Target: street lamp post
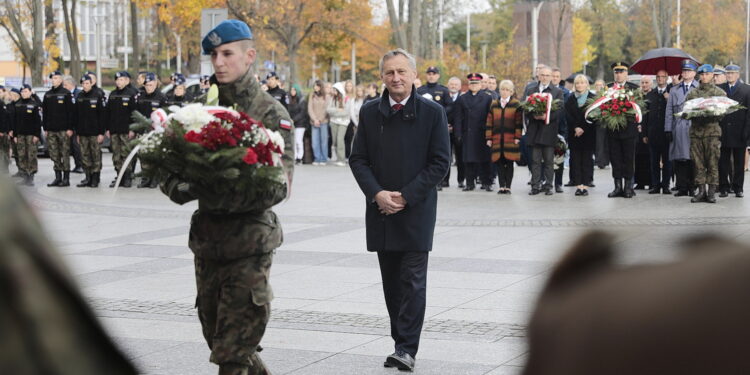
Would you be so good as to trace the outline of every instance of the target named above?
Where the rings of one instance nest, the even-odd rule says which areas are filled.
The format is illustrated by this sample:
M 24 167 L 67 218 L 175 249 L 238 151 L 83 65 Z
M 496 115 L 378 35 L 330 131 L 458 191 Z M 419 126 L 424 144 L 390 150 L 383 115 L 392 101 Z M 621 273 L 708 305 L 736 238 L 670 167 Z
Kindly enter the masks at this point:
M 537 3 L 533 5 L 532 12 L 531 22 L 532 36 L 532 72 L 534 72 L 538 63 L 538 20 L 540 11 L 544 1 L 533 1 Z

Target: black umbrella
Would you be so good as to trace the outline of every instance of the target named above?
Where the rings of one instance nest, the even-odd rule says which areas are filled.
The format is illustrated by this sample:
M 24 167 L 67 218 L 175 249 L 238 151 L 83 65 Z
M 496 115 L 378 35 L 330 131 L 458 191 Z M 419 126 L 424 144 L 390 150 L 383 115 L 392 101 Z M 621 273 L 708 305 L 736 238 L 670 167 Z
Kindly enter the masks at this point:
M 670 75 L 679 75 L 682 71 L 682 60 L 689 59 L 696 63 L 696 66 L 700 64 L 697 59 L 680 49 L 674 48 L 656 48 L 648 51 L 632 65 L 630 69 L 644 75 L 654 75 L 660 70 L 665 70 Z

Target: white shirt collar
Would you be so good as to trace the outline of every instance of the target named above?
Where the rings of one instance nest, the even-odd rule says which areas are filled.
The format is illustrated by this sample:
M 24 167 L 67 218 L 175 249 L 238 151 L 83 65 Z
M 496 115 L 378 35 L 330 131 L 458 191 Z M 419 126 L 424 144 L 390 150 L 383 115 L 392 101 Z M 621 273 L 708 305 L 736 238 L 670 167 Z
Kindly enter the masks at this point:
M 400 104 L 405 106 L 408 101 L 409 97 L 406 98 L 402 101 L 400 102 L 396 102 L 389 94 L 389 101 L 390 107 L 392 107 L 396 104 Z

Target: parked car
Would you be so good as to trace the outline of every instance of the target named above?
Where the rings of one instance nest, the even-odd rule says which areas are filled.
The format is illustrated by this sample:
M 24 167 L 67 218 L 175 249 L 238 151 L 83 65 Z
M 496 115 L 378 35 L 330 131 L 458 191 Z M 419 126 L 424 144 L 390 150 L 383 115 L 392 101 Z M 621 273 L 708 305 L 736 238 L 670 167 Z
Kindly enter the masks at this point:
M 192 97 L 197 98 L 200 94 L 200 79 L 188 79 L 186 82 L 186 93 Z M 171 83 L 164 86 L 161 91 L 166 95 L 171 95 L 174 89 L 174 85 Z

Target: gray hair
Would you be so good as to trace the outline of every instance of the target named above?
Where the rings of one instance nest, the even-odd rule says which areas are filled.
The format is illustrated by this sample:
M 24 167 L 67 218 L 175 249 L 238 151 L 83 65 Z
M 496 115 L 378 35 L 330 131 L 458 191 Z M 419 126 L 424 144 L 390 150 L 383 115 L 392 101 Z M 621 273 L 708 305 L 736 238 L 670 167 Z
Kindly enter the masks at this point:
M 379 66 L 379 70 L 382 75 L 383 71 L 383 66 L 386 60 L 393 58 L 400 55 L 405 57 L 408 61 L 410 68 L 416 71 L 416 59 L 404 49 L 398 48 L 399 49 L 392 50 L 388 52 L 380 59 Z
M 499 85 L 499 89 L 506 89 L 512 92 L 514 91 L 514 85 L 512 81 L 510 80 L 502 80 Z
M 459 81 L 460 84 L 462 81 L 459 77 L 455 76 L 454 76 L 452 77 L 447 81 L 449 82 L 455 80 Z
M 63 78 L 63 82 L 66 83 L 73 84 L 75 87 L 75 81 L 71 75 L 65 75 Z

